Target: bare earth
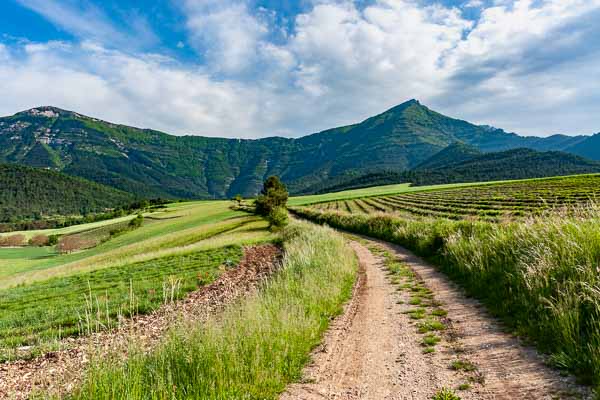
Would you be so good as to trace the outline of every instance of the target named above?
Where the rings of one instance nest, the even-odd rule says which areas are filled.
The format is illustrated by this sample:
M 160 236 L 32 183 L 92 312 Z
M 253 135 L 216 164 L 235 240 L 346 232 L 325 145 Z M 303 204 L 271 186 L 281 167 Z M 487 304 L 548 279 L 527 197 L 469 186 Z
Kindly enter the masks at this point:
M 335 320 L 325 337 L 322 346 L 314 352 L 312 364 L 306 368 L 303 383 L 291 385 L 280 399 L 430 399 L 442 388 L 451 389 L 463 399 L 550 399 L 591 398 L 589 391 L 544 365 L 543 360 L 533 349 L 522 346 L 517 339 L 503 332 L 497 322 L 486 313 L 478 302 L 468 298 L 441 273 L 406 250 L 383 242 L 369 241 L 369 245 L 374 245 L 387 250 L 410 267 L 434 294 L 434 298 L 449 314 L 443 321 L 449 326 L 434 353 L 424 354 L 421 344 L 423 336 L 417 332 L 416 322 L 403 313 L 415 307 L 406 304 L 411 297 L 389 281 L 382 258 L 374 255 L 363 244 L 353 241 L 352 245 L 358 255 L 362 271 L 353 299 L 346 307 L 344 314 Z M 478 369 L 468 372 L 456 371 L 449 367 L 458 359 L 473 363 Z M 469 390 L 457 390 L 460 384 L 470 384 Z

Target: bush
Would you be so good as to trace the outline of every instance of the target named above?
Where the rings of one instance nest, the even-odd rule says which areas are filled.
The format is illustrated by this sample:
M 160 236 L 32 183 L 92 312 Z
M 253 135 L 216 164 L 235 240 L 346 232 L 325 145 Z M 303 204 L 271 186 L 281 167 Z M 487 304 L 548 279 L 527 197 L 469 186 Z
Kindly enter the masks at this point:
M 144 221 L 144 216 L 141 214 L 139 214 L 135 217 L 137 218 L 132 219 L 129 224 L 129 228 L 134 229 L 141 227 Z
M 40 247 L 47 246 L 49 243 L 49 237 L 45 235 L 41 234 L 40 234 L 33 236 L 29 241 L 30 246 L 35 246 Z
M 54 246 L 58 244 L 59 239 L 59 235 L 50 235 L 48 238 L 48 245 L 50 246 Z
M 269 228 L 274 229 L 279 229 L 285 227 L 288 223 L 288 213 L 286 207 L 276 207 L 268 214 L 267 219 L 269 223 Z
M 4 237 L 0 237 L 0 247 L 15 247 L 22 246 L 25 242 L 25 236 L 21 234 L 17 234 L 17 235 L 6 236 Z
M 288 192 L 286 186 L 275 176 L 270 176 L 264 183 L 261 193 L 257 198 L 255 202 L 255 212 L 260 215 L 267 216 L 277 207 L 285 207 L 288 199 Z

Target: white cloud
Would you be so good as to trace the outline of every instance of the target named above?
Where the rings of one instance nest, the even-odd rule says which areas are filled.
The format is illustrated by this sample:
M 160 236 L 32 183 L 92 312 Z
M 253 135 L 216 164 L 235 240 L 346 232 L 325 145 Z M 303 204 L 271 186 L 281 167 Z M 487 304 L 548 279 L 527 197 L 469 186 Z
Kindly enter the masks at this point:
M 250 13 L 246 2 L 223 0 L 186 0 L 183 4 L 184 9 L 188 16 L 187 25 L 191 38 L 191 43 L 199 52 L 207 57 L 212 66 L 221 72 L 232 74 L 240 73 L 254 64 L 257 58 L 257 53 L 262 39 L 268 32 L 267 26 Z
M 466 2 L 463 5 L 464 8 L 480 8 L 484 5 L 484 1 L 482 0 L 470 0 Z
M 255 95 L 244 87 L 231 82 L 214 82 L 201 70 L 186 68 L 163 57 L 133 57 L 121 52 L 106 50 L 99 46 L 86 43 L 82 45 L 71 45 L 63 43 L 30 46 L 22 57 L 13 56 L 0 65 L 0 78 L 3 94 L 0 100 L 0 113 L 6 114 L 17 109 L 24 109 L 39 105 L 53 105 L 111 121 L 164 130 L 173 133 L 203 134 L 211 136 L 252 136 L 256 134 L 255 127 L 257 116 L 256 102 L 251 100 Z
M 244 0 L 186 0 L 182 6 L 187 16 L 186 29 L 190 32 L 185 44 L 196 49 L 202 62 L 188 66 L 157 54 L 110 50 L 99 40 L 70 43 L 19 44 L 13 51 L 0 46 L 0 80 L 3 90 L 0 112 L 4 114 L 42 104 L 52 104 L 114 121 L 172 132 L 235 137 L 255 137 L 279 134 L 296 136 L 346 123 L 352 123 L 413 97 L 440 111 L 479 123 L 491 124 L 524 134 L 579 133 L 600 130 L 600 118 L 595 110 L 600 99 L 600 28 L 600 0 L 502 0 L 489 7 L 481 6 L 481 17 L 476 21 L 467 20 L 460 10 L 476 0 L 455 8 L 413 0 L 376 0 L 363 7 L 350 0 L 321 0 L 295 19 L 294 29 L 284 35 L 267 11 L 254 10 Z M 87 36 L 98 37 L 112 29 L 99 26 Z M 19 0 L 23 2 L 42 4 L 39 0 Z

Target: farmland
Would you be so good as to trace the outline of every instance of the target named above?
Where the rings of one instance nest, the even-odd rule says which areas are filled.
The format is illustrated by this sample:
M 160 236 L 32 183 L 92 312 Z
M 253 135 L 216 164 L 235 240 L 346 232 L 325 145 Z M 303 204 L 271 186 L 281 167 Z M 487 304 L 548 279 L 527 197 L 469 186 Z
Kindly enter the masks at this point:
M 316 222 L 396 243 L 429 260 L 474 296 L 482 301 L 493 314 L 500 317 L 514 332 L 535 342 L 538 348 L 549 355 L 548 363 L 577 374 L 582 380 L 595 385 L 600 384 L 600 301 L 597 264 L 600 257 L 600 230 L 596 198 L 600 191 L 600 175 L 583 175 L 578 176 L 520 181 L 453 188 L 443 187 L 385 195 L 378 195 L 349 199 L 332 199 L 332 193 L 325 202 L 294 208 L 298 215 Z
M 177 300 L 187 293 L 213 281 L 222 271 L 222 265 L 236 265 L 242 254 L 241 245 L 271 241 L 274 237 L 266 228 L 267 224 L 257 217 L 230 210 L 228 202 L 175 203 L 162 212 L 148 213 L 142 226 L 136 229 L 125 230 L 131 218 L 121 218 L 57 230 L 51 230 L 52 234 L 75 235 L 94 241 L 95 246 L 68 254 L 60 254 L 51 246 L 40 247 L 0 248 L 0 338 L 1 358 L 8 359 L 16 355 L 13 349 L 25 347 L 33 354 L 40 348 L 49 348 L 61 338 L 87 333 L 114 326 L 120 317 L 150 312 L 164 303 L 166 299 Z M 116 230 L 123 233 L 111 236 L 109 232 Z
M 568 210 L 595 200 L 600 193 L 600 175 L 584 175 L 569 177 L 516 181 L 492 184 L 428 187 L 421 188 L 413 187 L 397 187 L 401 191 L 390 194 L 381 194 L 376 190 L 359 192 L 357 198 L 343 194 L 336 198 L 331 194 L 332 201 L 319 202 L 311 207 L 318 210 L 368 214 L 379 212 L 453 219 L 475 218 L 492 221 L 497 221 L 501 219 L 539 215 L 549 211 Z

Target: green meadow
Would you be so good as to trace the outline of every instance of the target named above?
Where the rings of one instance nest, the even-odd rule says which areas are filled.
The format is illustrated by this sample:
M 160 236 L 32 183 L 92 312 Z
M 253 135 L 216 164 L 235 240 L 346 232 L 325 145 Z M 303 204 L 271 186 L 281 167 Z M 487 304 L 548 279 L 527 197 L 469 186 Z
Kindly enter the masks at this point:
M 119 317 L 151 312 L 167 300 L 171 301 L 181 298 L 187 293 L 213 281 L 227 266 L 236 265 L 242 254 L 242 246 L 273 241 L 277 236 L 267 229 L 268 224 L 258 217 L 229 209 L 230 202 L 222 201 L 175 203 L 158 212 L 146 214 L 142 226 L 112 237 L 106 234 L 109 229 L 126 226 L 121 218 L 80 226 L 76 230 L 64 233 L 92 237 L 100 235 L 109 239 L 95 247 L 69 254 L 60 254 L 52 247 L 0 248 L 0 359 L 9 359 L 15 356 L 15 349 L 26 347 L 29 355 L 52 347 L 62 338 L 114 327 Z

